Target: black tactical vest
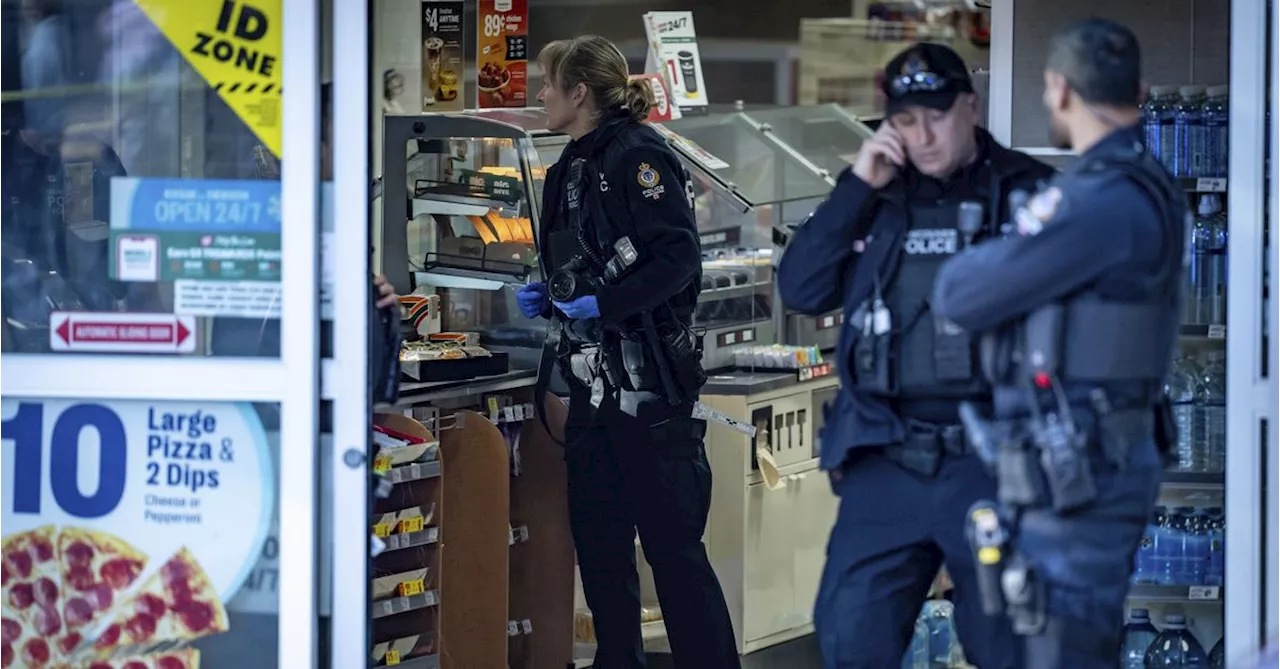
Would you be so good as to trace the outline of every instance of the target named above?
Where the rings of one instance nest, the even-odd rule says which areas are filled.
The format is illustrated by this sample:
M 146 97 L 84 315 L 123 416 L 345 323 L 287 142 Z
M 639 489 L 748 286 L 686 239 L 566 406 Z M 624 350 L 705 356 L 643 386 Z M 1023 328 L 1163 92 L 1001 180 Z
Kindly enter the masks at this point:
M 963 250 L 965 241 L 958 227 L 958 202 L 939 204 L 908 204 L 908 228 L 905 232 L 895 280 L 891 281 L 885 296 L 894 321 L 893 346 L 896 350 L 898 396 L 903 399 L 970 399 L 983 392 L 986 387 L 978 367 L 975 340 L 957 326 L 933 314 L 929 305 L 937 273 L 944 262 Z

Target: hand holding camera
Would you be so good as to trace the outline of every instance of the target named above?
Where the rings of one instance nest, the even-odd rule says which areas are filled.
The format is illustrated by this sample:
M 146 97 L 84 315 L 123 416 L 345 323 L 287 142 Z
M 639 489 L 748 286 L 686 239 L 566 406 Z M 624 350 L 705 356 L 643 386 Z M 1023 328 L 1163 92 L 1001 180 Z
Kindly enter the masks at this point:
M 549 302 L 549 298 L 545 282 L 535 281 L 524 286 L 517 291 L 517 304 L 520 311 L 526 318 L 534 318 L 542 315 Z

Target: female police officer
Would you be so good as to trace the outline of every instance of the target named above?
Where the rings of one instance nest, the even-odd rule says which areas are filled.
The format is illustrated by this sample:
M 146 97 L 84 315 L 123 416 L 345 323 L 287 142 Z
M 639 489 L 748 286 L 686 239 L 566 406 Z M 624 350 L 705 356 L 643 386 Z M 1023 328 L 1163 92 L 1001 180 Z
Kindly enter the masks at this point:
M 634 540 L 637 530 L 654 577 L 676 666 L 704 669 L 739 666 L 727 605 L 701 541 L 709 511 L 711 476 L 702 443 L 706 424 L 690 415 L 704 377 L 688 323 L 700 288 L 700 251 L 686 171 L 658 133 L 642 123 L 654 103 L 648 84 L 630 80 L 625 59 L 612 43 L 597 36 L 549 43 L 538 56 L 545 82 L 538 97 L 546 106 L 549 128 L 573 139 L 546 177 L 543 199 L 541 261 L 551 276 L 548 283 L 534 282 L 518 292 L 519 307 L 527 317 L 549 317 L 562 372 L 571 388 L 565 439 L 571 523 L 586 599 L 593 612 L 598 647 L 595 665 L 609 669 L 644 666 Z

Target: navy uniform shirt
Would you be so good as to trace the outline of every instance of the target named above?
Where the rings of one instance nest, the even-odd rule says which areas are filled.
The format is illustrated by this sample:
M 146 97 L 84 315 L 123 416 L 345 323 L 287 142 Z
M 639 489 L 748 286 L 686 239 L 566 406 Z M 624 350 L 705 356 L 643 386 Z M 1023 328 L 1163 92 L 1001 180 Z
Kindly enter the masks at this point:
M 971 332 L 990 332 L 1020 319 L 1040 307 L 1087 290 L 1104 299 L 1122 302 L 1149 299 L 1152 281 L 1172 259 L 1165 257 L 1163 235 L 1168 234 L 1160 211 L 1139 184 L 1108 171 L 1085 172 L 1080 169 L 1090 158 L 1130 149 L 1143 141 L 1138 127 L 1119 129 L 1090 148 L 1070 167 L 1050 182 L 1049 188 L 1033 197 L 1028 208 L 1045 221 L 1039 231 L 1020 231 L 1004 239 L 989 241 L 951 259 L 939 270 L 931 306 L 935 312 Z M 996 397 L 997 413 L 1004 404 L 999 390 Z M 1079 396 L 1069 388 L 1067 393 L 1075 399 Z

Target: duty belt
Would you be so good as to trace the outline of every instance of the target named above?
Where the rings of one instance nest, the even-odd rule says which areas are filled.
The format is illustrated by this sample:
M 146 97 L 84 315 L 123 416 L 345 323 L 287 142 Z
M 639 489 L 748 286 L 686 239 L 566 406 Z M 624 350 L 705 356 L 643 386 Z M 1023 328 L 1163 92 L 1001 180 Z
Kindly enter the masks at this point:
M 906 469 L 920 473 L 926 476 L 935 476 L 938 472 L 943 454 L 954 456 L 962 456 L 969 452 L 962 425 L 940 425 L 909 419 L 906 422 L 907 436 L 903 443 L 886 446 L 884 450 L 885 456 Z

